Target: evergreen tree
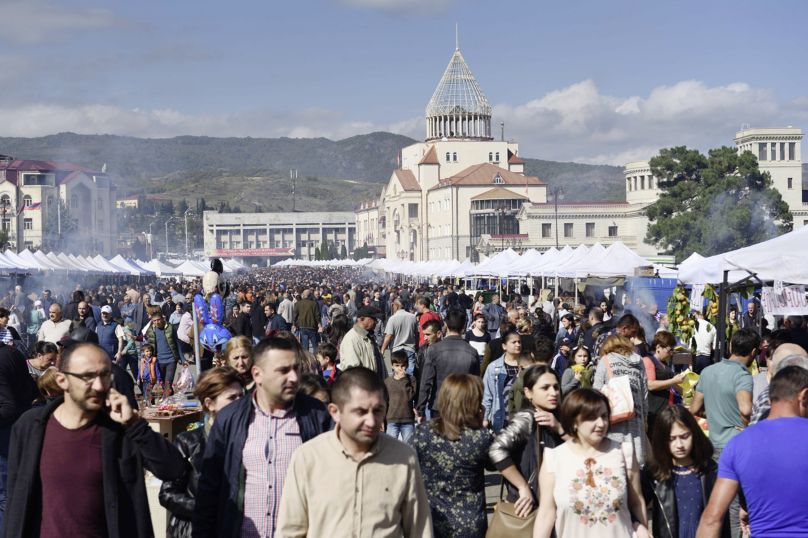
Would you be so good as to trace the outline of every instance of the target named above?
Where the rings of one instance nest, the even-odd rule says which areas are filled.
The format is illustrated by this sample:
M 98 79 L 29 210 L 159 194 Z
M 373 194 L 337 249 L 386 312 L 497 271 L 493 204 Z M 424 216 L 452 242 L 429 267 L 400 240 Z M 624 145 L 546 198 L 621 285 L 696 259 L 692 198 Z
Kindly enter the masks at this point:
M 325 239 L 321 243 L 320 250 L 321 256 L 320 260 L 329 260 L 329 250 L 328 243 Z
M 347 259 L 347 250 L 345 245 L 344 243 L 341 247 L 340 252 L 340 259 L 343 260 Z
M 706 257 L 762 242 L 791 230 L 793 217 L 778 191 L 773 187 L 769 172 L 760 172 L 757 158 L 749 151 L 738 154 L 736 148 L 725 147 L 710 150 L 706 156 L 683 146 L 660 150 L 660 155 L 650 160 L 651 173 L 659 179 L 660 197 L 645 210 L 650 222 L 645 240 L 646 244 L 657 245 L 680 260 L 684 260 L 695 251 Z
M 315 260 L 318 261 L 320 260 L 320 249 L 318 245 L 316 248 L 315 246 Z
M 189 207 L 187 201 L 183 198 L 179 206 L 178 213 L 178 215 L 183 215 L 184 213 L 188 208 Z
M 57 207 L 49 209 L 43 226 L 42 245 L 51 250 L 62 250 L 67 242 L 67 236 L 76 232 L 77 228 L 74 222 L 68 218 L 68 211 L 64 200 L 57 196 Z M 61 213 L 61 228 L 59 221 L 59 210 Z

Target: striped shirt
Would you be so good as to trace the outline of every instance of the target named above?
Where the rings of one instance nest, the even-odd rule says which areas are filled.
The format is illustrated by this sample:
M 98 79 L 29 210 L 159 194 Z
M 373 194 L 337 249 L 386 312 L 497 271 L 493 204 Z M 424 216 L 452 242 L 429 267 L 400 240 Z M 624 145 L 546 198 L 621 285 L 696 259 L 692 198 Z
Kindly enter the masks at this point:
M 299 427 L 292 404 L 284 411 L 277 413 L 266 413 L 260 409 L 253 394 L 253 410 L 241 459 L 246 472 L 243 519 L 241 530 L 241 538 L 272 538 L 275 532 L 278 512 L 284 483 L 293 452 L 302 444 Z
M 0 329 L 0 339 L 3 343 L 8 344 L 12 342 L 13 341 L 13 337 L 11 331 L 7 328 L 3 329 Z

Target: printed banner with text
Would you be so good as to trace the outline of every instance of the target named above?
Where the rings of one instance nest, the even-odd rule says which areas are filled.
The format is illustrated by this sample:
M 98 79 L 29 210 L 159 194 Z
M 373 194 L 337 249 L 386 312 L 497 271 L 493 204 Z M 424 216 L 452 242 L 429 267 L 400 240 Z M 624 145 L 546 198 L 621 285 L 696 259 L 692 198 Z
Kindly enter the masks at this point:
M 785 315 L 799 315 L 808 314 L 808 300 L 806 300 L 805 290 L 804 286 L 798 286 L 782 286 L 782 293 L 776 293 L 776 288 L 768 287 L 764 287 L 762 291 L 761 302 L 764 314 Z
M 294 256 L 295 252 L 294 248 L 290 247 L 288 248 L 264 248 L 242 249 L 221 249 L 213 250 L 213 256 L 239 257 L 266 256 Z

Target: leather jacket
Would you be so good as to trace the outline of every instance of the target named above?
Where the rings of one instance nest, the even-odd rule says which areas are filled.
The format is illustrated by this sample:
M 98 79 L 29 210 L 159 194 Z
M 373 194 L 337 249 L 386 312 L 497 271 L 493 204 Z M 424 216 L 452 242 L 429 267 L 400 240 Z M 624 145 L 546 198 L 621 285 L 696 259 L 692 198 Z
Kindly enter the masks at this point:
M 641 476 L 643 493 L 648 506 L 653 505 L 653 524 L 652 535 L 656 538 L 679 538 L 677 503 L 673 482 L 673 478 L 661 482 L 651 476 L 647 471 L 643 471 Z M 714 461 L 710 461 L 707 466 L 699 474 L 701 482 L 703 508 L 706 508 L 717 477 L 718 466 Z M 724 517 L 721 533 L 721 538 L 731 538 L 731 529 L 728 512 Z
M 506 426 L 497 435 L 489 448 L 489 459 L 496 468 L 500 472 L 512 465 L 516 466 L 530 487 L 534 495 L 534 504 L 538 504 L 539 494 L 538 479 L 539 465 L 538 442 L 539 438 L 536 434 L 536 427 L 533 409 L 522 409 L 516 413 Z M 541 452 L 546 448 L 554 448 L 563 443 L 562 439 L 547 428 L 540 428 Z M 518 490 L 509 483 L 508 488 L 508 502 L 514 502 L 519 497 Z
M 169 524 L 171 535 L 176 538 L 191 538 L 191 521 L 194 507 L 198 478 L 206 445 L 207 437 L 204 426 L 190 431 L 181 433 L 175 438 L 174 443 L 181 452 L 187 463 L 186 473 L 180 479 L 162 482 L 159 494 L 159 503 L 171 513 Z

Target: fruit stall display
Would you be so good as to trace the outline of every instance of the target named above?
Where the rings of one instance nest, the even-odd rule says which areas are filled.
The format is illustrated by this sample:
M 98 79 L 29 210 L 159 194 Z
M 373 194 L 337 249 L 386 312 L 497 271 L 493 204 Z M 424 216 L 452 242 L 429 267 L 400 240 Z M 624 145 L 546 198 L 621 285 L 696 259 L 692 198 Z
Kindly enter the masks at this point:
M 674 290 L 668 302 L 668 311 L 669 331 L 674 334 L 680 337 L 682 341 L 687 345 L 695 332 L 696 319 L 692 316 L 689 295 L 682 284 L 673 289 Z

